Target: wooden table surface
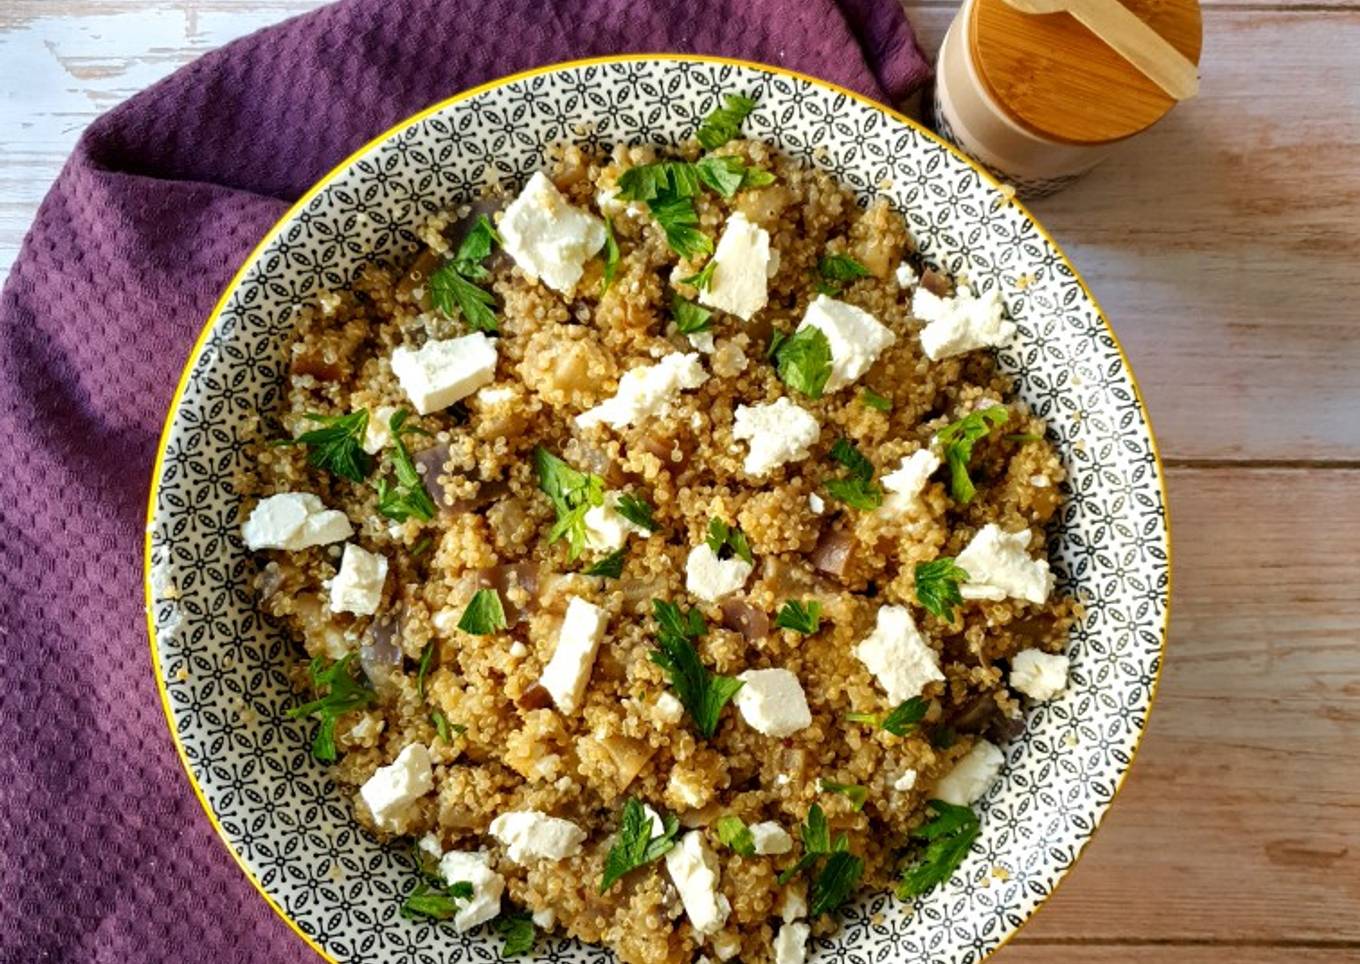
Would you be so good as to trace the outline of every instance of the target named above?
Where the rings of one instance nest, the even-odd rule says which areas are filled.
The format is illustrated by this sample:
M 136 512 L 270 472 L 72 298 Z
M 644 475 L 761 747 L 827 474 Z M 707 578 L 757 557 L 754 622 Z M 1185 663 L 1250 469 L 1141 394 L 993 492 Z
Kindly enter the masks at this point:
M 1169 472 L 1175 561 L 1172 635 L 1159 698 L 1134 772 L 1084 859 L 1038 916 L 994 959 L 1000 964 L 1137 961 L 1185 964 L 1360 961 L 1360 77 L 1360 0 L 1206 0 L 1202 93 L 1073 189 L 1032 206 L 1086 276 L 1124 342 L 1151 409 Z M 0 5 L 0 279 L 5 275 L 38 203 L 85 123 L 177 66 L 239 35 L 318 5 L 314 0 L 5 0 Z M 956 4 L 910 0 L 907 8 L 927 50 L 936 49 Z

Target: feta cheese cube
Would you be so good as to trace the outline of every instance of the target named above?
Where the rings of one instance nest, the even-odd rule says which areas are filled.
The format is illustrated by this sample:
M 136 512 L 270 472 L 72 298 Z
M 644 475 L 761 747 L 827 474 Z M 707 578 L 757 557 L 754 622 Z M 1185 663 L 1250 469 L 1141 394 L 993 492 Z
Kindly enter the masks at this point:
M 942 464 L 940 458 L 928 449 L 922 449 L 903 458 L 898 468 L 882 477 L 881 483 L 887 494 L 879 511 L 889 514 L 902 514 L 913 510 L 919 503 L 919 497 L 932 475 Z
M 345 547 L 339 571 L 331 582 L 330 597 L 330 608 L 335 612 L 348 612 L 363 615 L 371 615 L 376 612 L 379 606 L 388 569 L 388 561 L 383 555 L 370 552 L 355 544 L 349 542 Z
M 733 699 L 739 711 L 748 724 L 763 734 L 781 739 L 810 725 L 811 716 L 804 691 L 796 675 L 785 669 L 744 670 L 738 677 L 745 684 L 737 692 Z
M 616 510 L 622 494 L 610 491 L 606 494 L 602 505 L 590 508 L 584 516 L 585 542 L 588 549 L 600 552 L 611 552 L 623 547 L 629 534 L 637 534 L 645 538 L 651 534 L 648 530 L 632 522 Z
M 341 511 L 327 509 L 318 497 L 312 494 L 286 492 L 267 497 L 257 504 L 242 527 L 243 540 L 248 550 L 279 549 L 294 551 L 344 540 L 354 533 L 346 515 Z
M 453 919 L 455 929 L 463 933 L 494 918 L 500 913 L 501 897 L 505 887 L 505 879 L 491 869 L 489 857 L 482 852 L 451 851 L 443 855 L 438 870 L 447 885 L 465 881 L 473 887 L 473 895 L 471 899 L 461 903 Z
M 395 829 L 398 818 L 418 799 L 433 789 L 433 777 L 430 754 L 424 744 L 412 743 L 405 747 L 390 765 L 379 767 L 360 789 L 360 796 L 368 807 L 377 826 L 383 829 Z
M 437 862 L 443 857 L 444 853 L 443 847 L 438 837 L 432 833 L 427 833 L 417 840 L 417 848 L 422 852 L 431 857 Z
M 803 923 L 783 923 L 780 928 L 774 943 L 774 964 L 806 964 L 806 946 L 810 933 L 810 925 Z
M 785 890 L 780 906 L 779 916 L 786 923 L 801 919 L 807 916 L 808 908 L 805 897 L 801 889 L 801 885 L 794 883 Z
M 377 454 L 391 442 L 389 423 L 392 416 L 396 413 L 397 409 L 391 406 L 379 406 L 370 412 L 366 423 L 364 439 L 362 445 L 365 452 L 371 455 Z
M 909 610 L 903 606 L 885 605 L 878 610 L 875 630 L 854 648 L 854 654 L 876 678 L 887 694 L 890 703 L 895 705 L 921 694 L 928 683 L 945 680 L 937 655 L 917 628 Z
M 819 294 L 808 307 L 798 330 L 813 326 L 821 331 L 829 342 L 832 360 L 832 370 L 825 386 L 825 392 L 834 392 L 852 383 L 866 372 L 882 352 L 896 341 L 896 335 L 867 312 L 851 304 Z
M 691 549 L 686 562 L 686 588 L 690 593 L 707 602 L 714 602 L 742 588 L 753 570 L 752 564 L 736 556 L 726 559 L 720 559 L 706 542 Z
M 588 428 L 603 423 L 617 429 L 656 415 L 665 415 L 670 403 L 681 391 L 697 388 L 709 378 L 700 363 L 698 352 L 666 354 L 655 365 L 632 368 L 621 377 L 615 395 L 596 406 L 576 416 L 576 423 L 581 428 Z
M 655 706 L 657 716 L 662 722 L 672 725 L 678 724 L 683 716 L 683 705 L 675 696 L 668 692 L 663 692 L 657 698 Z
M 528 278 L 570 296 L 583 273 L 585 263 L 605 246 L 606 236 L 604 221 L 570 204 L 549 178 L 537 171 L 520 194 L 506 209 L 498 226 L 504 249 Z
M 893 785 L 894 789 L 901 792 L 905 792 L 913 789 L 918 778 L 918 774 L 916 770 L 912 769 L 907 769 L 902 775 L 897 778 Z
M 1015 323 L 1002 319 L 1003 307 L 998 289 L 991 289 L 979 298 L 966 286 L 960 285 L 954 296 L 941 298 L 923 287 L 917 288 L 913 296 L 912 312 L 928 324 L 919 332 L 922 346 L 929 359 L 936 361 L 975 349 L 1002 345 L 1012 338 L 1016 330 Z
M 954 805 L 965 806 L 971 804 L 983 795 L 997 778 L 1005 762 L 1004 755 L 995 745 L 984 739 L 979 739 L 966 755 L 961 758 L 952 770 L 939 780 L 933 792 L 932 797 Z
M 821 434 L 817 418 L 785 397 L 781 397 L 772 403 L 749 406 L 739 404 L 734 412 L 733 435 L 735 439 L 749 441 L 749 450 L 742 467 L 749 475 L 762 476 L 785 463 L 806 458 Z
M 910 263 L 905 260 L 898 265 L 895 271 L 895 277 L 899 287 L 905 288 L 917 283 L 919 279 L 918 274 Z
M 826 509 L 825 501 L 821 496 L 814 492 L 809 494 L 808 500 L 811 511 L 816 514 L 823 514 Z
M 742 212 L 736 212 L 730 216 L 712 257 L 714 268 L 710 285 L 700 290 L 698 299 L 701 304 L 733 314 L 748 322 L 767 303 L 767 288 L 771 264 L 770 237 L 768 231 L 750 222 Z
M 499 815 L 489 825 L 489 832 L 505 846 L 507 856 L 515 863 L 524 864 L 533 859 L 561 860 L 579 853 L 587 833 L 571 821 L 550 816 L 538 810 L 510 811 Z
M 688 333 L 686 337 L 691 347 L 700 352 L 707 354 L 711 354 L 715 352 L 716 348 L 713 332 L 709 331 Z
M 1009 682 L 1014 689 L 1038 701 L 1050 700 L 1063 692 L 1067 685 L 1070 662 L 1067 656 L 1050 654 L 1037 649 L 1026 649 L 1012 658 Z
M 694 930 L 701 935 L 710 934 L 722 927 L 731 911 L 729 900 L 718 891 L 719 865 L 714 855 L 705 844 L 702 831 L 695 830 L 688 833 L 666 853 L 665 859 L 668 872 L 677 890 Z
M 497 363 L 497 352 L 494 342 L 484 332 L 475 332 L 461 337 L 444 340 L 429 340 L 416 351 L 401 345 L 393 351 L 389 365 L 419 414 L 424 415 L 447 408 L 493 380 Z
M 793 844 L 792 838 L 778 823 L 771 821 L 754 824 L 749 827 L 754 842 L 755 854 L 760 855 L 777 855 L 791 852 Z
M 997 524 L 989 523 L 978 532 L 956 559 L 957 565 L 968 573 L 968 578 L 959 588 L 964 599 L 1002 600 L 1008 596 L 1039 604 L 1046 601 L 1055 583 L 1047 559 L 1031 559 L 1028 553 L 1032 533 L 1026 528 L 1013 533 L 1004 532 Z
M 573 595 L 569 600 L 552 658 L 543 670 L 539 682 L 549 693 L 560 710 L 567 714 L 574 713 L 582 700 L 598 647 L 608 621 L 608 615 L 606 611 L 579 597 Z

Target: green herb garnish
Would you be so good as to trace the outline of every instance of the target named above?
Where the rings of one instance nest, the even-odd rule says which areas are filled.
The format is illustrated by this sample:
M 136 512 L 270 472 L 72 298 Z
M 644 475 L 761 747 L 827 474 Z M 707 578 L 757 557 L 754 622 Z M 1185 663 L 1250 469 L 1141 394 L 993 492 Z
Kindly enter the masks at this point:
M 612 223 L 612 218 L 605 218 L 605 225 L 606 237 L 604 251 L 604 263 L 601 296 L 605 293 L 612 284 L 620 261 L 620 251 L 615 236 Z
M 899 899 L 908 900 L 921 895 L 950 878 L 967 855 L 980 830 L 980 822 L 970 807 L 953 805 L 937 800 L 930 800 L 927 806 L 936 813 L 930 821 L 912 831 L 911 835 L 914 839 L 926 841 L 926 846 L 918 861 L 904 870 L 896 891 Z
M 569 560 L 575 560 L 585 548 L 586 535 L 585 514 L 593 507 L 604 504 L 604 481 L 598 476 L 577 471 L 565 462 L 542 447 L 534 449 L 534 462 L 539 487 L 550 499 L 556 512 L 556 521 L 548 536 L 549 544 L 565 536 L 569 545 Z
M 653 516 L 654 509 L 645 499 L 630 492 L 625 492 L 619 496 L 614 510 L 634 524 L 650 532 L 655 532 L 661 527 L 654 521 Z
M 890 411 L 892 407 L 892 403 L 890 399 L 866 387 L 862 390 L 860 401 L 868 407 L 881 411 Z
M 794 600 L 788 600 L 777 615 L 775 622 L 776 627 L 789 629 L 808 635 L 816 633 L 819 629 L 820 624 L 821 604 L 815 600 L 804 603 Z
M 651 661 L 665 670 L 673 688 L 701 736 L 711 738 L 716 731 L 721 710 L 744 684 L 735 678 L 712 674 L 703 666 L 693 642 L 706 633 L 706 624 L 698 610 L 681 611 L 676 605 L 657 599 L 653 599 L 654 617 L 658 625 L 658 648 L 650 654 Z
M 755 845 L 753 833 L 739 817 L 728 815 L 722 817 L 717 821 L 716 826 L 720 842 L 727 846 L 737 853 L 746 856 L 755 856 Z
M 423 651 L 418 665 L 417 682 L 418 695 L 422 701 L 425 697 L 425 680 L 433 659 L 436 643 L 432 638 L 427 644 Z
M 619 578 L 622 573 L 627 552 L 626 546 L 603 557 L 584 571 L 586 575 L 610 578 Z
M 848 475 L 824 481 L 823 486 L 828 494 L 854 508 L 864 511 L 874 510 L 881 505 L 883 497 L 881 489 L 873 480 L 874 466 L 848 439 L 840 438 L 833 446 L 829 454 L 832 460 L 848 469 Z
M 362 482 L 372 470 L 373 458 L 362 448 L 369 417 L 367 409 L 359 409 L 349 414 L 340 416 L 326 416 L 309 413 L 304 416 L 308 420 L 319 423 L 322 427 L 305 432 L 294 439 L 283 439 L 272 443 L 279 446 L 304 445 L 307 449 L 307 460 L 309 464 L 355 482 Z
M 646 203 L 652 215 L 662 229 L 671 248 L 685 258 L 713 252 L 712 240 L 698 230 L 698 217 L 692 200 L 701 186 L 695 166 L 675 160 L 631 167 L 620 176 L 618 198 L 622 200 L 638 200 Z
M 816 864 L 823 856 L 848 851 L 848 838 L 843 832 L 832 841 L 824 811 L 819 804 L 814 803 L 809 810 L 808 816 L 800 831 L 804 852 L 797 862 L 779 875 L 777 881 L 781 886 L 786 884 L 803 870 Z
M 424 431 L 404 426 L 411 413 L 403 409 L 393 414 L 389 420 L 389 431 L 391 436 L 393 452 L 391 458 L 396 483 L 392 484 L 386 479 L 380 479 L 377 484 L 378 510 L 381 514 L 398 522 L 403 522 L 412 517 L 427 521 L 433 518 L 436 508 L 412 459 L 403 437 L 407 433 Z
M 433 545 L 433 539 L 428 535 L 424 535 L 411 547 L 410 554 L 412 558 L 419 558 L 427 552 Z
M 808 325 L 789 335 L 772 340 L 771 351 L 779 377 L 788 386 L 814 399 L 820 398 L 832 371 L 832 364 L 830 344 L 825 334 L 814 326 Z
M 699 290 L 706 290 L 711 287 L 713 275 L 716 268 L 716 260 L 710 259 L 696 274 L 680 279 L 680 283 L 690 285 Z
M 618 880 L 633 870 L 658 859 L 671 849 L 679 830 L 679 823 L 674 815 L 664 816 L 662 834 L 652 836 L 653 822 L 637 798 L 629 797 L 623 808 L 618 834 L 606 858 L 599 891 L 602 895 Z
M 813 879 L 808 896 L 809 913 L 813 916 L 829 913 L 839 908 L 855 889 L 864 869 L 863 859 L 846 851 L 839 851 L 830 855 L 820 873 Z
M 443 712 L 437 709 L 430 712 L 430 719 L 440 739 L 446 744 L 452 745 L 454 735 L 462 736 L 466 731 L 466 725 L 450 723 Z
M 484 588 L 476 591 L 464 611 L 457 625 L 459 629 L 473 635 L 488 635 L 499 630 L 505 629 L 508 625 L 501 600 L 495 589 Z
M 1001 426 L 1010 418 L 1006 407 L 998 405 L 972 412 L 938 432 L 936 438 L 944 450 L 945 458 L 951 473 L 951 494 L 956 501 L 966 505 L 975 496 L 976 491 L 968 471 L 975 443 L 989 435 L 992 428 Z
M 833 295 L 840 293 L 846 284 L 870 275 L 869 269 L 853 257 L 843 254 L 830 254 L 820 257 L 817 267 L 821 280 L 818 286 L 819 293 Z
M 904 701 L 887 714 L 881 717 L 875 714 L 863 713 L 847 713 L 847 720 L 854 722 L 867 724 L 881 728 L 897 736 L 901 737 L 914 730 L 929 709 L 929 703 L 924 698 L 917 696 Z
M 531 914 L 525 912 L 502 913 L 495 921 L 496 929 L 504 939 L 499 956 L 503 959 L 515 957 L 531 952 L 536 941 L 537 933 Z
M 407 897 L 401 906 L 400 911 L 401 916 L 408 919 L 425 918 L 444 921 L 452 919 L 457 912 L 459 903 L 472 899 L 474 892 L 472 884 L 466 880 L 444 885 L 421 881 Z
M 698 229 L 698 216 L 691 198 L 668 195 L 661 195 L 648 202 L 649 209 L 665 235 L 669 246 L 681 256 L 689 258 L 702 254 L 711 254 L 713 250 L 713 241 Z
M 497 333 L 498 325 L 493 309 L 495 301 L 491 293 L 474 283 L 485 279 L 490 274 L 481 262 L 490 255 L 494 243 L 501 240 L 486 215 L 481 215 L 463 240 L 454 258 L 434 271 L 429 278 L 431 300 L 434 307 L 451 318 L 455 305 L 470 329 Z
M 678 330 L 681 334 L 693 334 L 709 330 L 712 324 L 712 311 L 682 297 L 677 293 L 672 296 L 672 315 Z
M 861 810 L 867 801 L 868 793 L 868 788 L 862 785 L 850 784 L 844 784 L 824 779 L 821 782 L 821 791 L 843 795 L 847 797 L 856 811 Z
M 925 609 L 943 621 L 952 623 L 954 616 L 954 607 L 962 605 L 963 601 L 959 585 L 969 578 L 969 574 L 957 565 L 953 558 L 941 557 L 929 562 L 917 563 L 915 567 L 915 592 L 917 600 Z
M 744 121 L 756 107 L 756 102 L 753 98 L 736 94 L 724 95 L 724 105 L 711 112 L 704 120 L 695 135 L 706 150 L 713 150 L 720 147 L 739 135 L 741 126 Z
M 725 198 L 732 198 L 739 190 L 766 186 L 775 180 L 774 175 L 768 171 L 748 165 L 742 158 L 734 155 L 715 156 L 711 155 L 701 158 L 694 166 L 700 182 Z
M 319 718 L 320 724 L 313 740 L 312 751 L 315 758 L 323 762 L 334 762 L 337 757 L 335 732 L 338 719 L 346 713 L 366 707 L 376 699 L 376 693 L 353 672 L 356 653 L 350 653 L 334 663 L 329 663 L 320 655 L 311 660 L 308 670 L 313 688 L 319 692 L 323 687 L 328 690 L 325 695 L 286 712 L 290 720 L 313 715 Z
M 754 559 L 746 536 L 739 528 L 729 525 L 719 518 L 710 518 L 706 542 L 714 554 L 720 559 L 730 558 L 734 555 L 753 565 Z

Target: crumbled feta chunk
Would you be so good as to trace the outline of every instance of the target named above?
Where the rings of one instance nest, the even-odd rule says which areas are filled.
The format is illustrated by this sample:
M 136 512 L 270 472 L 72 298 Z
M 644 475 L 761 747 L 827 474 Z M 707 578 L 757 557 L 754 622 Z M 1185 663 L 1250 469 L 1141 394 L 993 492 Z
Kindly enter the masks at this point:
M 1070 662 L 1067 656 L 1050 654 L 1037 649 L 1026 649 L 1012 658 L 1009 682 L 1014 689 L 1038 701 L 1045 701 L 1054 698 L 1066 689 Z
M 384 829 L 394 829 L 397 820 L 411 804 L 433 789 L 433 776 L 430 756 L 427 747 L 420 743 L 413 743 L 406 746 L 392 763 L 378 768 L 360 789 L 360 796 L 368 807 L 377 825 Z
M 1045 488 L 1051 486 L 1052 482 L 1046 475 L 1036 474 L 1030 477 L 1030 484 L 1036 488 Z
M 727 898 L 717 891 L 719 867 L 715 857 L 705 844 L 702 831 L 695 830 L 688 833 L 666 853 L 665 859 L 668 872 L 679 893 L 686 912 L 695 931 L 701 935 L 715 932 L 725 923 L 731 908 Z
M 911 264 L 905 260 L 898 265 L 895 271 L 895 277 L 899 286 L 903 288 L 916 284 L 919 280 L 919 276 Z
M 914 788 L 918 777 L 917 771 L 913 769 L 907 769 L 902 775 L 897 778 L 893 785 L 894 789 L 901 792 L 905 792 Z
M 777 823 L 772 821 L 766 821 L 749 826 L 754 843 L 755 853 L 759 855 L 777 855 L 790 852 L 793 845 L 792 837 Z
M 477 392 L 475 397 L 481 405 L 488 407 L 514 400 L 518 394 L 515 387 L 503 385 L 484 387 Z
M 364 713 L 348 730 L 345 735 L 348 740 L 358 743 L 362 743 L 376 738 L 381 732 L 385 725 L 385 721 L 378 714 L 370 713 Z
M 581 277 L 586 262 L 604 247 L 606 239 L 605 225 L 602 220 L 570 204 L 547 176 L 537 171 L 520 194 L 506 209 L 498 226 L 505 250 L 530 280 L 538 281 L 559 292 L 570 295 Z
M 829 343 L 832 361 L 832 370 L 823 391 L 833 392 L 850 384 L 867 372 L 881 352 L 896 341 L 894 333 L 875 319 L 873 315 L 851 304 L 819 294 L 808 307 L 798 330 L 813 326 L 825 335 Z
M 785 397 L 781 397 L 772 403 L 749 406 L 739 404 L 734 413 L 733 435 L 735 439 L 748 441 L 750 447 L 742 468 L 750 475 L 763 476 L 784 463 L 806 458 L 821 434 L 817 418 Z
M 267 497 L 257 504 L 242 527 L 243 540 L 249 550 L 280 549 L 295 551 L 345 540 L 354 533 L 345 513 L 335 510 L 328 510 L 317 496 L 307 493 L 286 492 Z
M 780 917 L 786 923 L 801 919 L 807 916 L 808 908 L 805 897 L 798 884 L 794 884 L 786 889 L 780 907 Z
M 809 494 L 808 500 L 811 511 L 816 514 L 821 514 L 825 512 L 826 507 L 824 499 L 814 492 Z
M 805 923 L 786 923 L 781 925 L 774 943 L 774 964 L 806 964 L 806 945 L 810 932 L 810 926 Z
M 713 332 L 709 331 L 701 331 L 687 334 L 686 337 L 691 347 L 700 352 L 707 354 L 711 354 L 715 352 L 716 348 Z
M 954 296 L 941 298 L 923 287 L 917 288 L 913 296 L 912 313 L 927 323 L 920 333 L 920 341 L 927 356 L 934 361 L 980 348 L 1005 344 L 1014 335 L 1016 328 L 1015 323 L 1003 319 L 1003 307 L 998 289 L 991 289 L 979 298 L 966 286 L 960 285 Z
M 878 610 L 874 632 L 855 647 L 854 654 L 876 678 L 894 705 L 921 694 L 926 684 L 946 679 L 939 666 L 938 656 L 918 630 L 909 610 L 903 606 L 885 605 Z
M 951 804 L 962 806 L 970 805 L 985 793 L 998 776 L 1005 762 L 1004 755 L 995 745 L 981 738 L 958 762 L 952 770 L 937 782 L 932 797 Z
M 608 620 L 606 611 L 579 597 L 573 595 L 569 600 L 552 658 L 544 668 L 539 682 L 549 693 L 560 710 L 568 714 L 574 713 L 582 700 L 598 647 Z
M 497 350 L 493 341 L 480 331 L 460 337 L 444 340 L 431 339 L 416 351 L 401 345 L 393 351 L 390 362 L 393 373 L 419 413 L 425 415 L 447 408 L 493 380 L 497 363 Z
M 648 530 L 632 522 L 616 510 L 622 494 L 610 491 L 606 494 L 602 505 L 590 508 L 585 514 L 584 519 L 586 547 L 592 551 L 611 552 L 621 548 L 625 543 L 629 534 L 637 534 L 645 538 L 651 534 Z
M 711 946 L 718 960 L 723 962 L 733 960 L 741 951 L 741 940 L 739 934 L 729 931 L 716 933 L 711 940 Z
M 700 290 L 698 299 L 701 304 L 728 312 L 748 322 L 766 303 L 771 258 L 769 233 L 750 221 L 742 212 L 736 212 L 730 216 L 712 257 L 714 268 L 709 287 Z
M 532 859 L 560 860 L 578 854 L 586 837 L 585 831 L 571 821 L 550 816 L 538 810 L 510 811 L 499 815 L 489 825 L 489 832 L 506 847 L 506 854 L 512 862 L 523 864 Z
M 683 716 L 683 705 L 675 696 L 668 692 L 663 692 L 657 698 L 655 706 L 658 718 L 668 724 L 678 724 Z
M 667 792 L 677 805 L 677 809 L 697 809 L 706 805 L 712 796 L 712 790 L 699 782 L 694 774 L 688 771 L 677 768 L 672 770 L 668 782 Z
M 782 738 L 811 725 L 811 716 L 804 691 L 796 675 L 789 670 L 776 668 L 743 671 L 738 677 L 744 684 L 737 692 L 733 699 L 739 711 L 748 724 L 765 735 Z
M 1046 559 L 1032 559 L 1027 552 L 1032 533 L 1026 528 L 1013 533 L 1004 532 L 996 523 L 989 523 L 978 532 L 956 559 L 957 565 L 968 573 L 968 578 L 959 588 L 964 599 L 1002 600 L 1008 596 L 1039 604 L 1044 603 L 1053 589 L 1054 579 Z
M 942 464 L 938 456 L 929 449 L 922 449 L 903 458 L 898 468 L 882 477 L 881 483 L 887 494 L 880 510 L 889 514 L 901 514 L 910 511 L 918 504 L 920 495 L 932 475 Z
M 556 921 L 556 913 L 554 909 L 550 908 L 545 908 L 533 911 L 531 916 L 534 924 L 541 930 L 546 931 L 550 931 L 555 927 Z
M 388 569 L 388 561 L 384 555 L 370 552 L 355 544 L 349 542 L 345 547 L 339 571 L 331 582 L 330 597 L 330 609 L 335 612 L 347 612 L 363 615 L 371 615 L 376 612 L 379 606 Z
M 682 391 L 699 387 L 709 378 L 700 363 L 698 353 L 668 353 L 654 365 L 631 369 L 621 377 L 615 395 L 596 406 L 576 416 L 578 427 L 587 428 L 603 423 L 615 428 L 620 428 L 654 415 L 664 415 L 672 399 Z
M 686 562 L 686 590 L 706 602 L 714 602 L 742 588 L 753 570 L 752 564 L 737 556 L 721 560 L 706 542 L 691 549 Z
M 371 455 L 377 454 L 391 442 L 389 423 L 392 416 L 396 413 L 397 409 L 391 406 L 379 406 L 370 412 L 366 424 L 364 438 L 362 445 L 365 452 Z
M 417 840 L 417 848 L 424 853 L 432 857 L 435 861 L 439 861 L 443 857 L 444 851 L 441 843 L 438 837 L 432 833 L 427 833 Z
M 465 881 L 473 887 L 473 897 L 460 905 L 452 921 L 457 931 L 465 932 L 496 917 L 500 912 L 501 897 L 505 886 L 504 878 L 491 869 L 488 855 L 479 852 L 451 851 L 443 855 L 438 870 L 447 885 Z
M 521 641 L 517 640 L 512 643 L 508 653 L 514 658 L 519 659 L 523 658 L 528 655 L 529 650 Z

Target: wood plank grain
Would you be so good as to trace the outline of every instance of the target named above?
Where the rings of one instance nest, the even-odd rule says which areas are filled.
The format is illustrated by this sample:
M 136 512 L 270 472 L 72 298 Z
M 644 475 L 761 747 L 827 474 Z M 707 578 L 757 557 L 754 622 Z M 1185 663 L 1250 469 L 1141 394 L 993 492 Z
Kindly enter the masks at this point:
M 1125 787 L 1087 853 L 1055 896 L 1022 932 L 1026 939 L 1353 942 L 1352 961 L 1360 955 L 1360 747 L 1360 471 L 1173 469 L 1170 474 L 1175 580 L 1170 648 L 1150 729 Z

